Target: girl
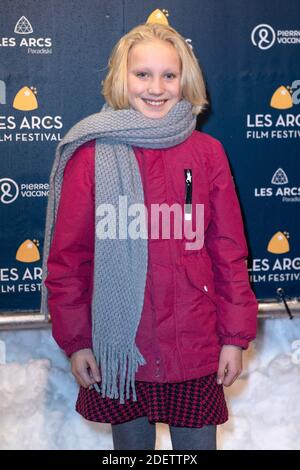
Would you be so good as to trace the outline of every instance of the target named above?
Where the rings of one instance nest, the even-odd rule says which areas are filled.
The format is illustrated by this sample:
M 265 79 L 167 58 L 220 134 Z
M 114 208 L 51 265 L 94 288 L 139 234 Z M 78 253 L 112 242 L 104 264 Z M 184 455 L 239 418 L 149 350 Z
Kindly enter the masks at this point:
M 207 103 L 203 78 L 195 55 L 182 36 L 171 27 L 158 24 L 145 24 L 137 27 L 121 38 L 111 54 L 108 74 L 103 84 L 103 93 L 106 103 L 101 111 L 82 120 L 71 129 L 58 146 L 51 175 L 44 248 L 42 300 L 42 311 L 51 313 L 54 339 L 71 359 L 71 369 L 80 386 L 76 409 L 87 420 L 112 423 L 114 449 L 155 449 L 155 422 L 169 423 L 173 449 L 216 449 L 216 426 L 227 421 L 228 416 L 223 387 L 232 385 L 242 371 L 242 351 L 256 335 L 257 303 L 249 284 L 246 262 L 247 251 L 240 209 L 227 159 L 221 143 L 207 134 L 195 130 L 196 117 Z M 127 225 L 127 218 L 136 214 L 138 216 Z M 173 232 L 180 227 L 181 236 Z

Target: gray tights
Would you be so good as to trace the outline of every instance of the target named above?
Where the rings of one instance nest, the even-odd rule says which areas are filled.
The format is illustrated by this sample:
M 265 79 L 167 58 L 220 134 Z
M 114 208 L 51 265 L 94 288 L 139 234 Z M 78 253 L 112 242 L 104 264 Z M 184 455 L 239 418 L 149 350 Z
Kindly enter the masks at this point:
M 114 450 L 153 450 L 155 446 L 156 433 L 155 432 L 155 424 L 150 424 L 147 417 L 141 417 L 134 420 L 112 426 L 112 433 Z M 170 432 L 173 450 L 216 450 L 216 425 L 210 425 L 199 428 L 194 428 L 170 426 Z

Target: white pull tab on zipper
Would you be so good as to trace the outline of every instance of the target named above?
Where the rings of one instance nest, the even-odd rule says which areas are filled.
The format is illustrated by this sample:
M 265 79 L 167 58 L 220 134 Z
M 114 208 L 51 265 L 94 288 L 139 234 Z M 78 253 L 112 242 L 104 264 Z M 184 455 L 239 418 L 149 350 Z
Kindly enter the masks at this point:
M 185 198 L 184 215 L 184 219 L 187 220 L 192 220 L 192 170 L 190 169 L 186 169 L 184 170 L 185 174 Z

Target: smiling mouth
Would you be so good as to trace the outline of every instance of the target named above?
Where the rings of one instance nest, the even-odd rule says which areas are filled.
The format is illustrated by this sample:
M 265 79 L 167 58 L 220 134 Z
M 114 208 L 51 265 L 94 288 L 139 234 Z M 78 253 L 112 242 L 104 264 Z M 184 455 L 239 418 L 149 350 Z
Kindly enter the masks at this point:
M 158 107 L 163 105 L 167 100 L 153 100 L 143 99 L 144 102 L 149 105 L 154 107 Z

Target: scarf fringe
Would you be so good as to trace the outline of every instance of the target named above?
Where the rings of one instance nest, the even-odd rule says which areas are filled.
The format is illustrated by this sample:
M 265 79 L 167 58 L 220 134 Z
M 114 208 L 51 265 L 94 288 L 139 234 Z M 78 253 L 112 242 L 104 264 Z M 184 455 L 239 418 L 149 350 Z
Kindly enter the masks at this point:
M 137 401 L 135 385 L 135 374 L 137 371 L 139 366 L 146 364 L 146 362 L 136 345 L 126 352 L 120 350 L 115 346 L 102 343 L 99 347 L 99 356 L 96 351 L 93 349 L 101 371 L 101 378 L 100 391 L 102 395 L 102 398 L 120 398 L 120 404 L 125 404 L 125 387 L 126 389 L 126 399 L 130 399 L 130 391 L 132 391 L 133 401 Z

